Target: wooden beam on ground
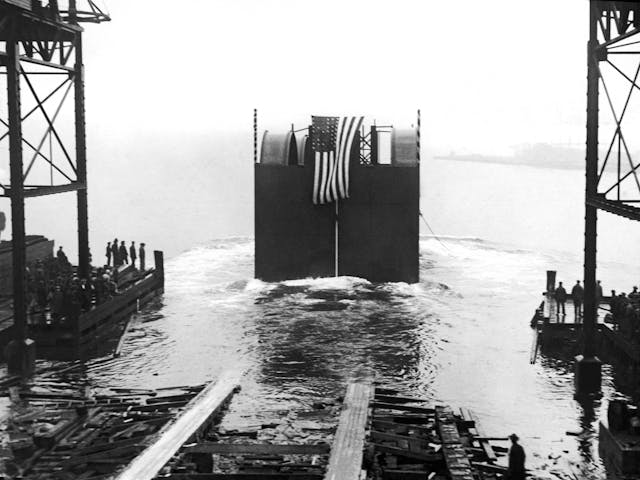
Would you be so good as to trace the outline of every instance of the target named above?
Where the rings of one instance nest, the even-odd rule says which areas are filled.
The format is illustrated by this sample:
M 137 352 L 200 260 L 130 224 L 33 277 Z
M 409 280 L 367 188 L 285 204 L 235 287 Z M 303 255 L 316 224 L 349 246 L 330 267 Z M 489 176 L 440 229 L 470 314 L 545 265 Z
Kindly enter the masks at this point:
M 215 383 L 211 383 L 186 405 L 184 410 L 175 421 L 168 424 L 155 435 L 150 446 L 134 459 L 115 479 L 120 480 L 151 480 L 158 474 L 163 467 L 182 446 L 186 442 L 200 431 L 203 425 L 207 424 L 215 413 L 227 402 L 239 387 L 241 374 L 237 372 L 224 372 Z
M 393 395 L 388 395 L 376 393 L 375 396 L 375 400 L 377 401 L 391 403 L 429 403 L 429 400 L 417 398 L 408 397 Z
M 225 474 L 217 473 L 175 473 L 165 477 L 161 477 L 165 480 L 290 480 L 322 480 L 322 475 L 311 473 L 223 473 Z
M 374 408 L 404 411 L 414 413 L 424 414 L 431 415 L 435 414 L 435 409 L 431 408 L 414 406 L 399 404 L 388 403 L 375 401 L 373 405 Z
M 374 394 L 374 388 L 371 381 L 352 382 L 348 385 L 338 426 L 332 447 L 326 474 L 324 480 L 359 480 L 362 468 L 363 452 L 369 415 L 369 405 Z
M 330 450 L 329 444 L 229 444 L 213 442 L 204 442 L 193 446 L 185 447 L 182 451 L 186 453 L 232 454 L 234 455 L 245 454 L 268 455 L 304 455 L 327 454 Z
M 126 324 L 124 329 L 121 335 L 117 346 L 114 352 L 113 357 L 116 358 L 120 356 L 121 355 L 121 351 L 127 334 L 128 333 L 132 323 L 132 317 L 130 317 L 126 320 Z

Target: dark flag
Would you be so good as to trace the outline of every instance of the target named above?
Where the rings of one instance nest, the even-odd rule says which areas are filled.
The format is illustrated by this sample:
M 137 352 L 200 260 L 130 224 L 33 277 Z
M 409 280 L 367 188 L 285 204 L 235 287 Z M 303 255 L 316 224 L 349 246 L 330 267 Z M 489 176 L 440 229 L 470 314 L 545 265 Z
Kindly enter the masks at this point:
M 313 204 L 323 204 L 349 197 L 349 156 L 354 139 L 363 121 L 363 117 L 326 117 L 312 116 L 312 148 L 315 153 L 315 163 L 313 197 Z

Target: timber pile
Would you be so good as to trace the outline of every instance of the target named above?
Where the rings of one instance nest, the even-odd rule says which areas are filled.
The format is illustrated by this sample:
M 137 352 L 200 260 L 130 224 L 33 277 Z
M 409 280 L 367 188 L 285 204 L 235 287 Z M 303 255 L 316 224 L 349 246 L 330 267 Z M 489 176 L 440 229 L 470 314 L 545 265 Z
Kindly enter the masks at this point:
M 414 479 L 445 480 L 496 480 L 504 478 L 505 468 L 494 464 L 497 458 L 495 450 L 481 431 L 476 419 L 469 411 L 463 408 L 458 416 L 448 407 L 429 407 L 426 400 L 405 396 L 396 390 L 377 387 L 374 398 L 368 447 L 364 465 L 368 473 L 367 478 L 373 480 L 410 480 Z
M 127 464 L 144 449 L 152 437 L 197 395 L 205 386 L 165 388 L 156 390 L 130 389 L 111 389 L 94 396 L 89 393 L 81 396 L 76 388 L 66 388 L 51 385 L 47 389 L 41 385 L 36 387 L 10 387 L 10 394 L 14 404 L 3 439 L 2 458 L 5 474 L 31 479 L 106 479 Z

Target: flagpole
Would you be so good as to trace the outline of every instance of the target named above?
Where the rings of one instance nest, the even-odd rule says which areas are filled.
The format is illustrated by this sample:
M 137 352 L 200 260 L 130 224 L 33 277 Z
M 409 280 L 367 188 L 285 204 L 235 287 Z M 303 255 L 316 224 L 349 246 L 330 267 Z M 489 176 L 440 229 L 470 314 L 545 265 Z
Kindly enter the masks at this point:
M 339 262 L 339 247 L 338 236 L 339 232 L 338 223 L 338 207 L 339 199 L 336 199 L 335 204 L 335 217 L 334 224 L 335 232 L 334 236 L 335 240 L 335 264 L 334 268 L 335 273 L 335 277 L 339 277 L 339 270 L 338 266 Z

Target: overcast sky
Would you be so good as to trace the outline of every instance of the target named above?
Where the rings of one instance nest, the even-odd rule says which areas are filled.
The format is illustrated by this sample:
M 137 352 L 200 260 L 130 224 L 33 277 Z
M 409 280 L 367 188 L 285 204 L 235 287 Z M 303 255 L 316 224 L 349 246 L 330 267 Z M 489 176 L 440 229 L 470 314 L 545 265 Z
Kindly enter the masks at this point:
M 311 113 L 337 114 L 362 113 L 381 122 L 410 125 L 418 107 L 422 108 L 424 133 L 428 146 L 437 151 L 480 152 L 487 153 L 504 152 L 514 145 L 538 142 L 584 144 L 585 76 L 588 0 L 543 0 L 532 2 L 505 0 L 410 1 L 350 0 L 317 2 L 296 0 L 183 0 L 179 2 L 163 0 L 105 0 L 113 22 L 96 26 L 88 25 L 85 37 L 89 126 L 118 140 L 134 132 L 142 137 L 158 132 L 197 134 L 230 129 L 243 130 L 251 127 L 253 106 L 259 108 L 261 126 L 286 129 L 291 121 L 304 125 Z

